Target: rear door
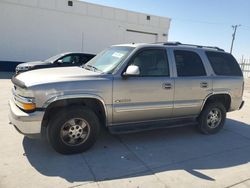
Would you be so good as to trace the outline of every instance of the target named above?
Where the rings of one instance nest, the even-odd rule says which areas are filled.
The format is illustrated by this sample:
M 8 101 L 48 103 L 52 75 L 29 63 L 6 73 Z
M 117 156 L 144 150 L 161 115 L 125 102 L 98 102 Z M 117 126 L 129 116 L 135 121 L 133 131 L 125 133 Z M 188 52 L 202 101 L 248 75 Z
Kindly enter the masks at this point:
M 202 54 L 199 53 L 199 51 L 174 49 L 172 49 L 172 57 L 175 64 L 174 69 L 175 67 L 175 75 L 176 73 L 175 82 L 174 107 L 173 110 L 173 117 L 187 116 L 191 116 L 198 115 L 202 106 L 204 100 L 212 91 L 212 86 L 211 77 L 207 76 L 207 72 L 203 62 L 201 58 Z

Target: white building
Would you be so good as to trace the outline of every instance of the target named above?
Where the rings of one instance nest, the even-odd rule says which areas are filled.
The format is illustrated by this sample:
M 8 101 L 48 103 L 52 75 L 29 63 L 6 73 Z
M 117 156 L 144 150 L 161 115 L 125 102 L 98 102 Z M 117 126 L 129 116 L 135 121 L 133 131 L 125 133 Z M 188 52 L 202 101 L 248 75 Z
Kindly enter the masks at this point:
M 163 42 L 167 41 L 170 24 L 170 18 L 156 16 L 119 9 L 84 2 L 75 0 L 71 1 L 65 0 L 0 0 L 0 61 L 22 61 L 41 60 L 56 54 L 67 51 L 80 51 L 92 53 L 96 53 L 105 48 L 113 44 L 137 42 Z

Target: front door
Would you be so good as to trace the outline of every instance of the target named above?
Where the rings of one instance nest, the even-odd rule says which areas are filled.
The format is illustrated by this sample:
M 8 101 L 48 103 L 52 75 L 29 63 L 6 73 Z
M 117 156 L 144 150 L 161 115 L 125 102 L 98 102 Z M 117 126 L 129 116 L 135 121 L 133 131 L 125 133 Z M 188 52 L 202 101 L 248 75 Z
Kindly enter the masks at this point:
M 113 124 L 120 124 L 129 122 L 133 123 L 143 121 L 165 119 L 171 117 L 172 113 L 173 106 L 174 80 L 170 76 L 170 72 L 166 50 L 167 49 L 162 48 L 157 49 L 142 49 L 132 57 L 128 65 L 135 65 L 139 67 L 140 73 L 138 76 L 133 76 L 125 78 L 121 76 L 114 78 L 113 91 Z

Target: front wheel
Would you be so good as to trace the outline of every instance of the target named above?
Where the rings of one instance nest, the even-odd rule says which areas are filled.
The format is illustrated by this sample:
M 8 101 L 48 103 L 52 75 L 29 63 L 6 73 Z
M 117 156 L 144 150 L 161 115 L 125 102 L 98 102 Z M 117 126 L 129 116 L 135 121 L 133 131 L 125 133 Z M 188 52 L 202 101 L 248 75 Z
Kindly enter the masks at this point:
M 54 149 L 58 152 L 64 154 L 70 154 L 79 153 L 85 151 L 91 147 L 95 143 L 97 136 L 99 132 L 100 126 L 98 118 L 95 113 L 91 110 L 85 107 L 79 106 L 73 106 L 68 108 L 63 109 L 57 113 L 55 117 L 49 122 L 48 133 L 48 139 Z
M 214 134 L 220 131 L 223 127 L 225 122 L 226 116 L 226 110 L 223 104 L 219 103 L 210 103 L 205 106 L 198 119 L 198 128 L 202 133 L 207 134 Z

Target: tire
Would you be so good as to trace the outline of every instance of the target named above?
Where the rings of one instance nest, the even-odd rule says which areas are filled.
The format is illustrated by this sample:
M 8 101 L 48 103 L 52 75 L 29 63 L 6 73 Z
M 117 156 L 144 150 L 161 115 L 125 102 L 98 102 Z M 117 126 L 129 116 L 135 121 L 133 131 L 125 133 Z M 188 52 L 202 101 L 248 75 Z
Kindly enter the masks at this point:
M 99 119 L 95 113 L 91 110 L 85 107 L 81 106 L 72 106 L 70 107 L 66 107 L 60 111 L 50 120 L 47 132 L 48 141 L 56 151 L 62 154 L 72 154 L 84 152 L 93 146 L 96 140 L 99 133 L 100 127 Z
M 200 132 L 204 134 L 214 134 L 220 131 L 224 126 L 225 121 L 226 117 L 226 110 L 224 106 L 224 105 L 219 102 L 211 103 L 206 105 L 198 118 L 198 126 L 197 126 Z M 217 116 L 216 118 L 216 114 L 218 114 Z M 217 113 L 215 112 L 218 111 Z M 217 118 L 218 117 L 220 118 Z M 219 119 L 221 120 L 218 120 Z

